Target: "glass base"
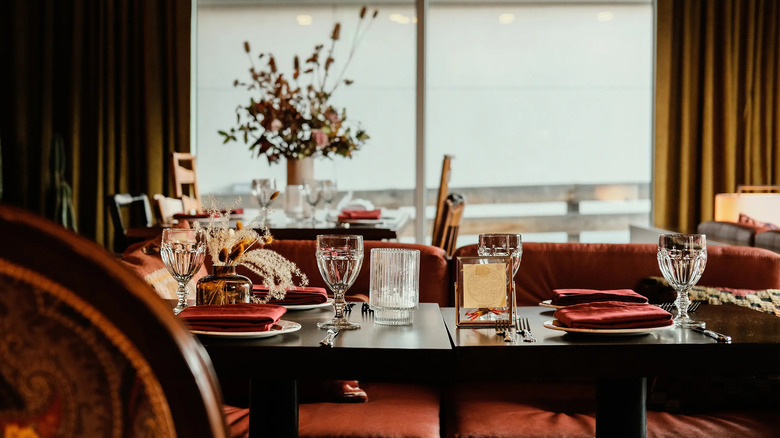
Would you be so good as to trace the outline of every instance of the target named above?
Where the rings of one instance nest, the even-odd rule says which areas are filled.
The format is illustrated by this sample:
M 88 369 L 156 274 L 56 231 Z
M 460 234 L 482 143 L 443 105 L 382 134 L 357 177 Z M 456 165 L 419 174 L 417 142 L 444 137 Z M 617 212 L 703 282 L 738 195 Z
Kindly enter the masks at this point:
M 374 323 L 382 325 L 409 325 L 413 323 L 413 314 L 412 310 L 406 309 L 385 309 L 374 307 Z
M 674 326 L 679 327 L 688 328 L 692 328 L 696 327 L 701 328 L 706 328 L 706 322 L 693 320 L 690 318 L 674 318 L 673 320 Z
M 317 326 L 322 329 L 350 330 L 360 329 L 360 325 L 356 323 L 351 323 L 345 318 L 333 318 L 332 320 L 317 323 Z
M 188 307 L 189 307 L 188 304 L 184 303 L 183 305 L 177 305 L 173 310 L 175 315 L 177 315 L 182 312 L 182 311 Z

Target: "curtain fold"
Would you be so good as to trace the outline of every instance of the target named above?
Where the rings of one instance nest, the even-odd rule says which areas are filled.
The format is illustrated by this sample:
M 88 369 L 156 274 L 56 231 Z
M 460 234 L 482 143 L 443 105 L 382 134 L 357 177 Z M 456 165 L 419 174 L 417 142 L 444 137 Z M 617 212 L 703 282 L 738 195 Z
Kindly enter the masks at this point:
M 113 230 L 104 202 L 106 195 L 116 193 L 171 194 L 172 190 L 169 162 L 171 151 L 190 151 L 190 38 L 191 0 L 173 0 L 161 2 L 156 0 L 11 0 L 0 5 L 3 44 L 0 56 L 13 62 L 1 74 L 0 94 L 4 103 L 0 131 L 2 154 L 3 201 L 51 217 L 50 187 L 52 180 L 49 163 L 52 140 L 57 133 L 64 138 L 67 164 L 65 177 L 73 190 L 73 204 L 80 233 L 110 248 Z
M 694 232 L 699 223 L 714 218 L 714 194 L 735 191 L 738 185 L 780 185 L 780 44 L 780 2 L 772 0 L 657 0 L 655 147 L 653 189 L 654 222 L 657 227 L 685 232 Z

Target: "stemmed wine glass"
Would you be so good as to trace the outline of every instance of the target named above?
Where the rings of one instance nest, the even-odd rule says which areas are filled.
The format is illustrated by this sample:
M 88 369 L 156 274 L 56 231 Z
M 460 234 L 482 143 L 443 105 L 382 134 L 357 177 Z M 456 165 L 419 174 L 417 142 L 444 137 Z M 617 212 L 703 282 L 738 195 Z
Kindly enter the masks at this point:
M 485 233 L 479 235 L 479 242 L 477 251 L 479 256 L 509 256 L 512 260 L 512 278 L 508 280 L 512 282 L 512 302 L 510 303 L 514 309 L 516 297 L 514 278 L 519 269 L 522 255 L 522 239 L 521 234 L 515 234 Z
M 311 219 L 313 226 L 316 222 L 316 207 L 322 197 L 322 192 L 320 186 L 317 181 L 307 180 L 304 185 L 304 193 L 306 202 L 310 205 L 311 209 Z
M 320 193 L 325 204 L 326 214 L 326 219 L 331 209 L 331 205 L 335 198 L 338 192 L 337 185 L 335 180 L 319 180 Z
M 167 228 L 162 231 L 162 238 L 160 251 L 161 257 L 168 271 L 179 285 L 176 292 L 178 299 L 177 305 L 174 309 L 174 313 L 178 314 L 187 307 L 186 299 L 189 293 L 186 285 L 203 264 L 206 252 L 206 232 L 202 229 Z
M 356 235 L 317 235 L 316 256 L 319 270 L 325 281 L 334 294 L 335 315 L 333 319 L 316 324 L 319 328 L 340 330 L 359 329 L 359 324 L 350 322 L 344 317 L 345 297 L 345 292 L 355 282 L 361 267 L 364 253 L 362 236 Z
M 657 257 L 661 271 L 664 277 L 678 294 L 675 303 L 678 312 L 673 321 L 675 326 L 682 327 L 705 327 L 705 322 L 692 320 L 688 314 L 688 308 L 690 304 L 688 293 L 691 287 L 695 285 L 704 271 L 707 261 L 706 236 L 701 234 L 660 234 L 659 239 Z
M 270 206 L 273 201 L 273 194 L 277 191 L 275 179 L 271 178 L 265 179 L 253 179 L 252 184 L 252 193 L 256 198 L 261 208 L 262 225 L 266 225 Z

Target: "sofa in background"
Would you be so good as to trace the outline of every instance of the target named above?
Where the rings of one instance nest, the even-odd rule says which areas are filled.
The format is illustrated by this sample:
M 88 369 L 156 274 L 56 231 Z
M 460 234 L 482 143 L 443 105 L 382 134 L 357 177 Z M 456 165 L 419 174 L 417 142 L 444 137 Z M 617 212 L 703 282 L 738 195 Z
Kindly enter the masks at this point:
M 717 221 L 706 221 L 701 223 L 697 227 L 697 233 L 704 234 L 711 240 L 722 244 L 746 246 L 754 246 L 759 248 L 768 249 L 775 252 L 780 253 L 780 230 L 771 228 L 772 224 L 762 224 L 757 226 L 753 223 L 747 221 L 739 222 Z

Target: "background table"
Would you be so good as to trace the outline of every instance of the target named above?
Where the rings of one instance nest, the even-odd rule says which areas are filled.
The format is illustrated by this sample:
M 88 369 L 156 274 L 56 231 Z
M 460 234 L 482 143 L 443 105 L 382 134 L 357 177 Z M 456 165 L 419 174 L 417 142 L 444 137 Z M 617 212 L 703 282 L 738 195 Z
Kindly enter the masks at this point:
M 724 344 L 689 329 L 675 328 L 638 336 L 613 336 L 572 334 L 544 328 L 543 322 L 553 320 L 554 309 L 540 307 L 519 307 L 518 312 L 521 317 L 528 317 L 536 343 L 507 343 L 491 329 L 456 328 L 454 308 L 441 309 L 453 341 L 458 379 L 511 379 L 524 380 L 536 378 L 565 380 L 566 376 L 595 378 L 597 383 L 597 436 L 646 436 L 646 377 L 653 376 L 767 374 L 776 374 L 780 369 L 780 318 L 735 305 L 702 305 L 692 317 L 706 322 L 708 328 L 732 336 L 733 344 Z M 483 373 L 484 367 L 496 363 L 511 364 L 512 373 Z
M 295 221 L 287 219 L 284 215 L 279 212 L 269 217 L 269 228 L 272 235 L 275 239 L 290 240 L 315 240 L 317 235 L 324 234 L 353 234 L 362 235 L 365 240 L 396 240 L 410 222 L 409 214 L 401 210 L 383 209 L 380 223 L 360 223 L 344 224 L 333 222 L 325 222 L 321 221 L 314 223 L 306 219 Z M 255 209 L 245 209 L 245 213 L 239 217 L 230 221 L 231 227 L 235 227 L 236 220 L 240 220 L 246 224 L 253 220 L 259 211 Z M 204 227 L 208 224 L 208 219 L 198 219 Z
M 397 381 L 443 382 L 450 378 L 448 371 L 452 369 L 450 340 L 437 304 L 423 303 L 415 313 L 413 324 L 408 326 L 386 326 L 374 324 L 371 315 L 362 313 L 358 303 L 348 315 L 350 320 L 361 324 L 361 330 L 343 331 L 336 337 L 333 348 L 321 347 L 318 343 L 325 337 L 326 331 L 316 327 L 316 323 L 331 318 L 335 311 L 330 307 L 286 313 L 281 319 L 299 322 L 303 327 L 296 332 L 258 339 L 230 339 L 208 336 L 198 336 L 209 354 L 218 376 L 251 379 L 250 410 L 250 437 L 260 436 L 261 432 L 271 436 L 296 437 L 298 430 L 296 380 L 300 378 Z

